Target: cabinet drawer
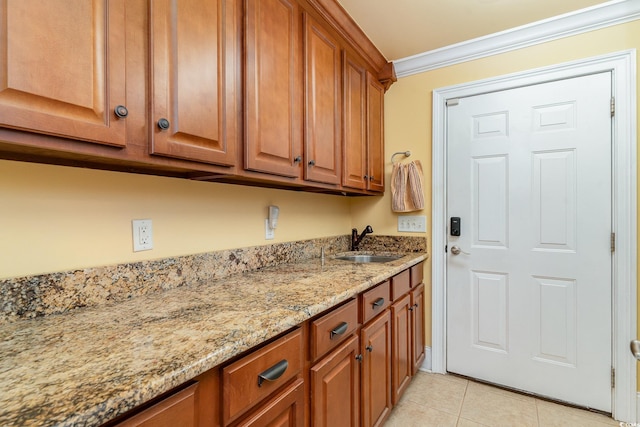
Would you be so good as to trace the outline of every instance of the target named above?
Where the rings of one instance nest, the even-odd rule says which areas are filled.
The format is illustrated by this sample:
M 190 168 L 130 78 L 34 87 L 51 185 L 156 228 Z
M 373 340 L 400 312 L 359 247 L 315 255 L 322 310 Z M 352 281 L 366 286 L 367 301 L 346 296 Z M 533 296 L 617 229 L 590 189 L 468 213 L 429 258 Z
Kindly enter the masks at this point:
M 424 262 L 422 262 L 416 265 L 415 265 L 410 268 L 411 274 L 411 288 L 416 288 L 419 284 L 423 283 L 423 276 Z
M 410 275 L 410 270 L 408 269 L 391 278 L 391 296 L 394 301 L 398 299 L 403 295 L 409 292 L 411 288 Z
M 361 296 L 361 319 L 363 324 L 367 322 L 380 313 L 382 313 L 391 303 L 390 283 L 388 280 L 365 292 Z
M 354 299 L 346 304 L 334 310 L 311 323 L 311 359 L 314 361 L 336 346 L 356 330 L 358 323 L 357 300 Z
M 299 328 L 285 336 L 257 350 L 226 367 L 222 371 L 222 377 L 224 394 L 223 403 L 223 421 L 225 425 L 237 418 L 258 402 L 277 390 L 289 380 L 301 372 L 303 361 L 303 351 L 302 332 Z

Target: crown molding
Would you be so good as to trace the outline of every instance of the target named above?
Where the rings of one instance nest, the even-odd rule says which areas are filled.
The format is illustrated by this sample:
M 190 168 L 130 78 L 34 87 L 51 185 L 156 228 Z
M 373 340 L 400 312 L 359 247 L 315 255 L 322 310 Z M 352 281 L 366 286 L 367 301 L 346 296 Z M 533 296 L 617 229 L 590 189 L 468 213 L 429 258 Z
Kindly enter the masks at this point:
M 503 53 L 615 25 L 635 20 L 640 19 L 640 0 L 615 0 L 609 2 L 554 17 L 511 29 L 400 59 L 393 61 L 396 73 L 399 78 L 460 63 Z

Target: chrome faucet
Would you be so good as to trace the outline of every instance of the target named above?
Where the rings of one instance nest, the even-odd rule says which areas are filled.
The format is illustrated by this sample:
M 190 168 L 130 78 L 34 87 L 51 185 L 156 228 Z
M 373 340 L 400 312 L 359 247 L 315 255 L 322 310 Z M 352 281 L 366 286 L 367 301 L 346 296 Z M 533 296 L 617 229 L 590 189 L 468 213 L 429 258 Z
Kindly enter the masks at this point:
M 359 249 L 359 245 L 367 233 L 368 234 L 373 233 L 373 228 L 369 225 L 368 224 L 359 236 L 356 228 L 352 228 L 351 245 L 351 251 L 358 251 Z

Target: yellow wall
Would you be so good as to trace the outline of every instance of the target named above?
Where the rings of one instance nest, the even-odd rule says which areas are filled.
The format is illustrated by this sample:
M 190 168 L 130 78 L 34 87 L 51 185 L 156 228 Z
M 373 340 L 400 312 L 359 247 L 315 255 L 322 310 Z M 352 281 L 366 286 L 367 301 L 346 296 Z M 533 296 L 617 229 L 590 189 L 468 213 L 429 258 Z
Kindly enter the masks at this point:
M 640 21 L 628 23 L 507 53 L 402 78 L 390 88 L 385 97 L 385 131 L 387 160 L 394 151 L 412 150 L 412 158 L 421 160 L 425 170 L 425 200 L 431 201 L 431 179 L 432 93 L 434 89 L 526 70 L 633 48 L 640 49 Z M 375 218 L 381 226 L 379 231 L 385 234 L 393 234 L 395 230 L 395 215 L 390 212 L 390 195 L 388 190 L 383 199 L 360 199 L 352 203 L 352 216 L 354 224 L 363 224 L 367 218 Z M 431 343 L 431 326 L 427 324 L 427 344 Z M 431 267 L 429 263 L 425 271 L 425 280 L 431 277 Z M 430 224 L 431 205 L 425 209 Z M 431 231 L 429 230 L 427 243 L 431 244 Z M 387 163 L 387 177 L 390 172 L 391 164 Z M 430 314 L 425 317 L 430 320 Z
M 0 161 L 0 278 L 4 278 L 196 253 L 232 248 L 348 234 L 351 228 L 349 198 L 341 196 L 323 195 L 140 175 L 6 161 Z M 153 223 L 154 250 L 136 253 L 132 252 L 131 219 L 151 218 Z M 264 222 L 269 204 L 280 206 L 280 217 L 274 240 L 264 240 Z

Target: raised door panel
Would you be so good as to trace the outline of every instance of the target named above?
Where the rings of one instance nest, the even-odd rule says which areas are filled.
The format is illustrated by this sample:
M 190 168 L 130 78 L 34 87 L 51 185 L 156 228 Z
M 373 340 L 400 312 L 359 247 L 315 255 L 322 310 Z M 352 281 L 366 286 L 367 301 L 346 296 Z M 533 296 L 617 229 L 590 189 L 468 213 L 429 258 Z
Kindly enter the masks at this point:
M 151 67 L 152 79 L 150 129 L 151 153 L 160 155 L 228 166 L 233 166 L 236 161 L 238 114 L 239 102 L 237 54 L 240 50 L 238 27 L 239 14 L 236 2 L 224 0 L 157 0 L 149 2 L 150 8 Z
M 117 105 L 126 106 L 125 83 L 125 0 L 22 0 L 16 1 L 0 0 L 0 126 L 8 127 L 121 147 L 125 146 L 126 120 L 118 118 L 114 113 Z
M 115 427 L 173 427 L 177 426 L 186 427 L 194 427 L 198 426 L 197 407 L 198 382 L 183 390 L 176 393 L 134 416 L 116 425 Z
M 290 177 L 301 177 L 302 143 L 302 55 L 300 30 L 301 18 L 298 5 L 295 1 L 283 0 L 246 0 L 245 7 L 245 169 Z
M 365 190 L 368 183 L 366 136 L 366 69 L 345 52 L 343 60 L 343 171 L 342 186 Z
M 368 186 L 368 190 L 379 192 L 384 192 L 384 92 L 384 88 L 375 78 L 371 73 L 367 73 L 367 132 Z
M 332 36 L 309 15 L 304 14 L 304 37 L 305 59 L 304 67 L 305 83 L 305 180 L 334 184 L 340 184 L 341 178 L 341 61 L 340 45 L 337 40 Z
M 360 405 L 360 363 L 356 358 L 359 353 L 359 341 L 357 336 L 353 335 L 339 347 L 311 368 L 310 374 L 312 399 L 311 408 L 311 418 L 313 426 L 324 427 L 359 427 Z
M 235 427 L 297 427 L 305 425 L 304 404 L 304 383 L 302 379 L 299 379 L 284 390 L 272 398 L 265 404 L 254 411 L 244 419 L 233 426 Z
M 412 360 L 413 370 L 412 374 L 414 374 L 418 371 L 425 359 L 425 318 L 424 295 L 424 284 L 421 284 L 411 292 L 411 318 L 412 340 Z
M 389 310 L 386 311 L 361 330 L 361 351 L 363 355 L 362 372 L 362 425 L 366 427 L 383 425 L 390 413 L 392 407 L 391 390 L 391 359 L 392 355 L 391 344 L 391 319 Z
M 398 403 L 402 395 L 408 386 L 413 374 L 413 368 L 412 359 L 413 353 L 411 327 L 412 314 L 411 299 L 409 294 L 406 294 L 391 306 L 392 328 L 392 400 L 394 405 Z

